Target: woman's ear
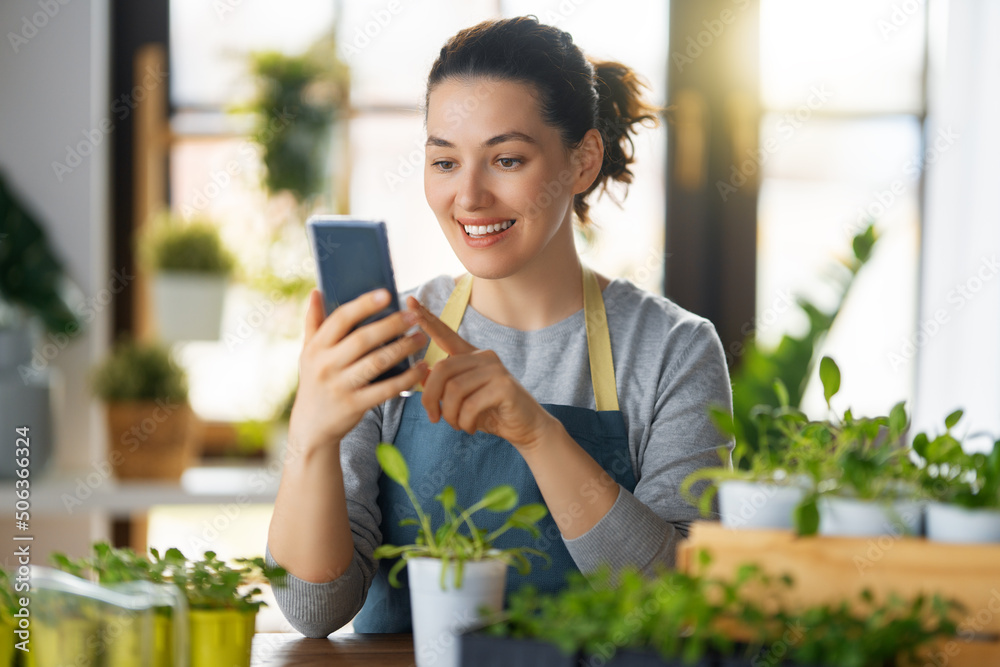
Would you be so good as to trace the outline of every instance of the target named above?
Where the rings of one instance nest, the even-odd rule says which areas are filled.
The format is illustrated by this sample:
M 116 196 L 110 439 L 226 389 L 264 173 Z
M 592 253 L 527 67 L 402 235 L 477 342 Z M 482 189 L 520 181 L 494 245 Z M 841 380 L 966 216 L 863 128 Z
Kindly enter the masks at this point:
M 574 178 L 572 194 L 578 194 L 586 191 L 593 183 L 599 174 L 603 163 L 604 151 L 603 141 L 599 130 L 592 127 L 584 136 L 579 145 L 573 150 L 572 158 Z

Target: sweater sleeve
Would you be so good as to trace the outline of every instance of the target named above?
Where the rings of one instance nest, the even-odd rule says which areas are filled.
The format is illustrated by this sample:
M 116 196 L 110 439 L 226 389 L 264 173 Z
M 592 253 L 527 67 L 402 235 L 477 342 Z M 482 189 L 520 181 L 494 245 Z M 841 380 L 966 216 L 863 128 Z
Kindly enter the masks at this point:
M 381 438 L 382 418 L 382 406 L 376 406 L 368 411 L 356 427 L 345 436 L 341 443 L 341 459 L 349 519 L 354 543 L 354 555 L 347 569 L 338 578 L 325 582 L 310 582 L 288 574 L 284 586 L 274 586 L 274 593 L 277 604 L 292 627 L 308 637 L 324 637 L 349 623 L 363 606 L 377 566 L 372 555 L 382 538 L 380 530 L 381 514 L 377 503 L 379 467 L 374 451 Z M 266 548 L 266 560 L 271 566 L 278 564 Z
M 639 450 L 636 488 L 633 494 L 620 485 L 617 500 L 605 516 L 590 530 L 577 538 L 564 541 L 577 566 L 585 573 L 592 572 L 605 562 L 616 570 L 633 565 L 651 574 L 659 566 L 673 567 L 677 542 L 686 536 L 690 522 L 698 518 L 698 510 L 680 497 L 679 488 L 685 477 L 698 468 L 730 464 L 733 443 L 717 432 L 707 413 L 710 405 L 718 405 L 732 412 L 731 386 L 722 346 L 714 327 L 707 321 L 696 326 L 682 353 L 669 364 L 659 381 L 652 419 L 644 445 Z

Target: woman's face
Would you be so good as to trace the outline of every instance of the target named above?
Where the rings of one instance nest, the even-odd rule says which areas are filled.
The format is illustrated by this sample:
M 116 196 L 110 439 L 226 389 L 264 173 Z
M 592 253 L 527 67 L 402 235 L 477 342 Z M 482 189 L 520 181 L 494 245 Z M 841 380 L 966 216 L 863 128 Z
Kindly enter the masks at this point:
M 561 227 L 572 244 L 571 215 L 574 190 L 579 179 L 572 152 L 565 149 L 558 131 L 542 121 L 532 85 L 507 81 L 446 79 L 433 88 L 428 98 L 427 121 L 428 136 L 424 175 L 425 195 L 456 255 L 471 274 L 488 279 L 502 278 L 514 274 L 535 259 L 542 256 Z M 475 228 L 493 226 L 493 232 Z

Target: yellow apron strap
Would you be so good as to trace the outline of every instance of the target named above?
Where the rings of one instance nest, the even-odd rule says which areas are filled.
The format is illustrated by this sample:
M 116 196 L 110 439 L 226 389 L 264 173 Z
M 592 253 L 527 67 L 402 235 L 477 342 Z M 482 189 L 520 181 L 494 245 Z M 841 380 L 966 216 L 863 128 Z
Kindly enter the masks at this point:
M 472 275 L 468 273 L 461 277 L 449 297 L 439 317 L 446 325 L 454 331 L 458 330 L 471 295 Z M 433 368 L 434 364 L 448 355 L 432 339 L 423 358 L 429 368 Z M 413 391 L 423 391 L 422 383 L 417 383 Z
M 584 308 L 590 367 L 597 411 L 619 410 L 609 332 L 602 294 L 596 277 L 589 268 L 583 267 Z M 471 295 L 472 274 L 465 274 L 456 285 L 449 297 L 439 318 L 454 331 L 458 330 Z M 423 359 L 432 369 L 434 364 L 448 355 L 432 340 Z M 423 385 L 419 382 L 413 391 L 423 391 Z
M 596 409 L 600 411 L 610 410 L 615 411 L 619 410 L 610 338 L 603 298 L 596 276 L 590 269 L 584 266 L 583 271 L 585 316 L 591 373 L 595 397 Z

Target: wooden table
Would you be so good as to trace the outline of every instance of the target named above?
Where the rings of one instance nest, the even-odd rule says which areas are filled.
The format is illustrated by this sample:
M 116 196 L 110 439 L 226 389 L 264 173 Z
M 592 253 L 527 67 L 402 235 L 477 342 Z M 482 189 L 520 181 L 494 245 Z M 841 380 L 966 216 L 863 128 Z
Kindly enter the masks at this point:
M 252 667 L 328 666 L 349 667 L 379 666 L 390 667 L 415 667 L 412 634 L 340 634 L 321 639 L 310 639 L 296 633 L 257 633 L 253 641 Z

